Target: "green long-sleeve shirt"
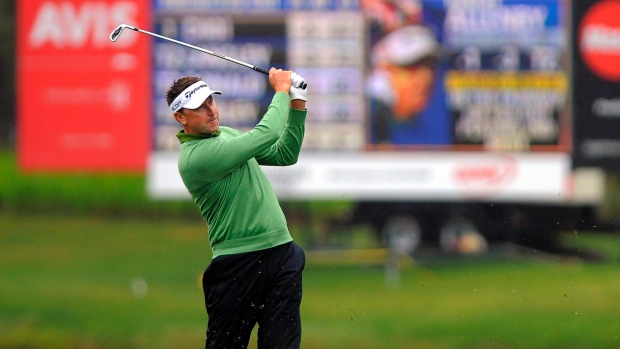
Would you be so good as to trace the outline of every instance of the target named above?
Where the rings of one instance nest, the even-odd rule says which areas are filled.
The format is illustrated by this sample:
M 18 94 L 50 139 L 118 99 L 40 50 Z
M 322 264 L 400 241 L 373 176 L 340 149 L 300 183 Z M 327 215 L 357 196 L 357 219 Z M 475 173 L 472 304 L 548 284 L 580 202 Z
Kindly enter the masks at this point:
M 281 92 L 275 94 L 265 115 L 255 128 L 246 133 L 227 127 L 221 126 L 215 135 L 199 135 L 187 134 L 182 131 L 177 134 L 181 144 L 178 166 L 182 180 L 199 208 L 208 225 L 209 239 L 213 252 L 213 258 L 220 255 L 249 252 L 273 247 L 292 241 L 284 215 L 271 186 L 259 165 L 269 165 L 282 166 L 294 164 L 297 160 L 304 135 L 306 112 L 289 108 L 290 97 L 287 93 Z

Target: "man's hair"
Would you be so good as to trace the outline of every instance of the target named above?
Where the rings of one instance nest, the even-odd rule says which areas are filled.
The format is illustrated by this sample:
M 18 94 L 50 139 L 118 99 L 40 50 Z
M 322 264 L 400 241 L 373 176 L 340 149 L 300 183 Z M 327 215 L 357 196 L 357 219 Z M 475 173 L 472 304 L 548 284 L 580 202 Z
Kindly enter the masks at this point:
M 172 82 L 172 84 L 168 88 L 166 92 L 166 101 L 169 106 L 174 100 L 177 97 L 188 87 L 203 79 L 200 77 L 186 76 Z

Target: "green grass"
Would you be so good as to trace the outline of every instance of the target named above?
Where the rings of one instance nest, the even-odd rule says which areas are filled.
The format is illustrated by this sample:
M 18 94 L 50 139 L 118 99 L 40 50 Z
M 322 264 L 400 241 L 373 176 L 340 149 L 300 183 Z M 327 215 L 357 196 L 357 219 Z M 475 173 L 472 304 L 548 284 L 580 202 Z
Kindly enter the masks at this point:
M 75 172 L 23 173 L 17 167 L 15 153 L 0 150 L 0 209 L 21 214 L 28 214 L 43 212 L 66 215 L 93 215 L 115 217 L 133 217 L 138 216 L 149 218 L 195 217 L 199 212 L 191 200 L 177 201 L 154 201 L 149 198 L 146 192 L 146 183 L 144 174 L 136 173 L 105 173 Z
M 403 270 L 400 285 L 386 283 L 383 268 L 375 266 L 343 266 L 337 262 L 307 266 L 304 276 L 303 329 L 302 348 L 620 348 L 620 266 L 615 255 L 605 263 L 590 264 L 574 260 L 484 258 L 454 259 L 448 261 L 422 260 Z M 117 220 L 101 218 L 14 215 L 5 213 L 0 216 L 0 348 L 196 348 L 203 345 L 206 317 L 198 277 L 211 259 L 204 223 L 199 221 L 173 222 L 132 219 Z M 583 234 L 566 236 L 572 246 L 618 246 L 618 238 L 612 235 L 601 236 Z M 146 295 L 134 294 L 131 287 L 137 280 L 144 280 L 149 287 Z
M 117 347 L 156 348 L 174 347 L 174 343 L 192 333 L 194 341 L 200 338 L 204 316 L 201 307 L 202 301 L 198 278 L 210 255 L 204 224 L 170 224 L 135 220 L 116 223 L 112 221 L 88 218 L 17 217 L 5 216 L 1 219 L 2 232 L 0 246 L 0 347 L 66 348 L 71 347 L 113 348 Z M 146 280 L 149 293 L 143 297 L 135 297 L 130 288 L 134 280 Z

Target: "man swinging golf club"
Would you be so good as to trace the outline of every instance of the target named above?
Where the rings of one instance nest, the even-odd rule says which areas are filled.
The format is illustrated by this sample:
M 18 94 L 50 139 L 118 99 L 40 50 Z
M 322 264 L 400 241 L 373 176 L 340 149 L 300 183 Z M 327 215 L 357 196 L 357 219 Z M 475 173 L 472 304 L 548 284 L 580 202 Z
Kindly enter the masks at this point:
M 258 323 L 258 348 L 299 348 L 301 340 L 300 308 L 302 293 L 302 273 L 305 263 L 304 251 L 293 242 L 283 213 L 272 188 L 259 165 L 287 166 L 296 163 L 301 147 L 305 127 L 307 91 L 304 79 L 293 72 L 270 68 L 269 81 L 275 93 L 265 115 L 253 129 L 245 133 L 226 126 L 220 126 L 220 116 L 214 95 L 222 93 L 212 89 L 198 77 L 184 77 L 172 82 L 166 93 L 166 99 L 176 119 L 184 128 L 177 135 L 181 144 L 178 164 L 180 175 L 207 223 L 213 259 L 204 273 L 202 283 L 207 313 L 209 317 L 206 335 L 206 348 L 246 348 L 253 328 Z

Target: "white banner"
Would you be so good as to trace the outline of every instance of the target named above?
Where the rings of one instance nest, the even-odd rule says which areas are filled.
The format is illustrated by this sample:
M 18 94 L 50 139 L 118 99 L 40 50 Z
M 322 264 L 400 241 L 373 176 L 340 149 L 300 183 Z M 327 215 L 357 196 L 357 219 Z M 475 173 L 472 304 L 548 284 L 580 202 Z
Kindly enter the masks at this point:
M 570 161 L 567 154 L 557 153 L 466 153 L 432 152 L 401 153 L 387 152 L 318 154 L 307 152 L 301 155 L 297 164 L 286 167 L 262 167 L 280 199 L 378 200 L 383 201 L 441 201 L 536 202 L 566 202 L 572 200 Z M 149 162 L 147 188 L 152 197 L 162 199 L 190 198 L 177 170 L 177 152 L 157 152 L 152 154 Z

